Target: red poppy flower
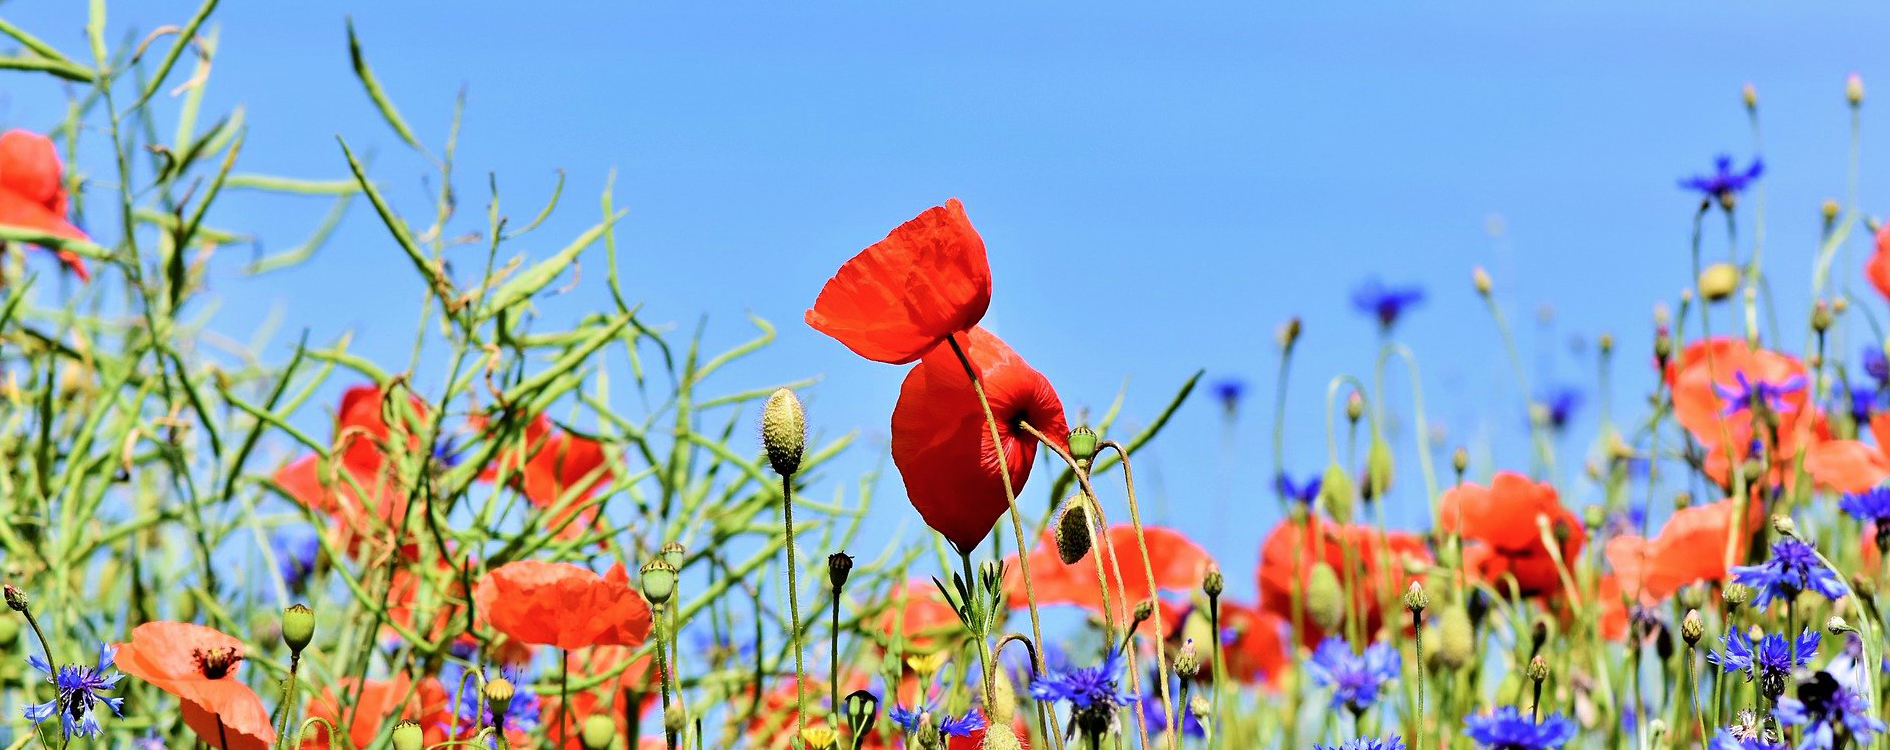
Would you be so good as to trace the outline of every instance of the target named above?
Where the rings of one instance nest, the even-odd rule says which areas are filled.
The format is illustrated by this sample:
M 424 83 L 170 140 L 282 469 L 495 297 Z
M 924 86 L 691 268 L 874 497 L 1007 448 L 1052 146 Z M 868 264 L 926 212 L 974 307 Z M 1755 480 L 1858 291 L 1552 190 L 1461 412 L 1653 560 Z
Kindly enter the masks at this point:
M 1867 262 L 1865 270 L 1867 278 L 1880 294 L 1890 300 L 1890 224 L 1879 229 L 1875 238 L 1875 251 Z
M 1223 658 L 1228 675 L 1239 682 L 1260 684 L 1274 689 L 1290 666 L 1286 631 L 1290 628 L 1285 618 L 1271 612 L 1234 602 L 1222 601 L 1220 623 L 1223 631 L 1233 631 L 1233 639 L 1223 643 Z
M 988 730 L 984 728 L 979 728 L 964 736 L 951 736 L 947 738 L 946 746 L 947 750 L 981 750 Z M 1020 748 L 1028 750 L 1030 734 L 1028 726 L 1020 716 L 1013 724 L 1012 729 Z
M 415 721 L 422 727 L 425 745 L 431 747 L 448 741 L 445 729 L 452 724 L 449 689 L 436 678 L 427 677 L 416 685 L 406 673 L 400 673 L 387 680 L 369 680 L 363 683 L 349 676 L 338 680 L 339 698 L 335 690 L 325 690 L 309 704 L 309 715 L 339 725 L 349 713 L 347 707 L 352 706 L 352 720 L 346 729 L 352 748 L 370 747 L 378 738 L 380 729 L 390 718 L 396 721 Z M 317 723 L 302 743 L 303 750 L 327 749 L 331 747 L 325 726 Z
M 210 628 L 185 623 L 155 622 L 141 625 L 132 631 L 130 643 L 121 644 L 116 654 L 116 665 L 123 673 L 139 678 L 178 698 L 186 724 L 208 745 L 235 750 L 268 750 L 277 738 L 267 711 L 253 690 L 237 678 L 245 647 L 240 640 Z
M 38 134 L 16 129 L 0 135 L 0 224 L 33 229 L 64 238 L 87 241 L 88 236 L 66 220 L 67 196 L 61 177 L 63 166 L 51 140 Z M 89 273 L 82 259 L 70 251 L 59 251 L 57 255 L 61 262 L 83 281 L 89 281 Z
M 494 481 L 503 476 L 511 478 L 511 482 L 535 508 L 557 510 L 545 523 L 560 540 L 579 537 L 594 531 L 598 508 L 587 503 L 597 491 L 610 483 L 612 476 L 602 444 L 590 439 L 555 431 L 549 419 L 539 414 L 525 429 L 523 450 L 511 448 L 504 451 L 495 466 L 487 468 L 481 475 L 483 480 Z
M 907 364 L 925 355 L 951 335 L 968 331 L 978 324 L 988 307 L 991 293 L 991 277 L 982 240 L 970 224 L 962 205 L 955 199 L 924 212 L 846 262 L 823 287 L 812 309 L 805 312 L 806 323 L 867 359 L 892 364 Z
M 1857 440 L 1832 440 L 1817 444 L 1807 452 L 1804 467 L 1817 482 L 1840 492 L 1850 494 L 1860 493 L 1890 480 L 1890 413 L 1872 415 L 1868 427 L 1876 443 L 1874 446 Z
M 1822 417 L 1811 404 L 1808 371 L 1797 358 L 1764 349 L 1752 348 L 1743 339 L 1717 338 L 1691 344 L 1668 367 L 1664 377 L 1671 390 L 1676 419 L 1707 449 L 1705 471 L 1717 482 L 1726 485 L 1727 467 L 1745 461 L 1755 438 L 1771 443 L 1770 430 L 1756 432 L 1749 397 L 1755 389 L 1778 419 L 1777 442 L 1768 452 L 1772 465 L 1771 483 L 1777 483 L 1801 450 L 1819 443 L 1825 430 Z
M 605 577 L 575 565 L 527 560 L 509 563 L 491 572 L 475 587 L 474 604 L 497 630 L 523 643 L 545 645 L 567 650 L 604 645 L 636 647 L 642 644 L 651 630 L 651 612 L 639 592 L 632 588 L 622 564 L 613 565 Z
M 1482 542 L 1481 550 L 1466 544 L 1463 563 L 1500 591 L 1508 591 L 1506 576 L 1514 576 L 1521 596 L 1535 596 L 1560 592 L 1562 588 L 1558 570 L 1537 526 L 1537 517 L 1546 516 L 1565 564 L 1572 565 L 1585 540 L 1585 530 L 1573 514 L 1559 504 L 1555 488 L 1545 483 L 1537 483 L 1515 472 L 1498 472 L 1488 489 L 1474 483 L 1463 483 L 1445 492 L 1439 511 L 1439 529 L 1443 534 L 1460 533 L 1467 541 Z
M 884 610 L 878 619 L 878 629 L 890 639 L 901 634 L 907 644 L 907 650 L 930 651 L 940 647 L 963 630 L 962 624 L 951 607 L 942 600 L 936 586 L 931 580 L 915 578 L 896 588 L 883 598 Z
M 405 435 L 403 441 L 395 441 L 382 413 L 382 394 L 378 386 L 362 386 L 349 389 L 344 395 L 336 418 L 334 474 L 323 472 L 319 456 L 308 456 L 278 470 L 273 478 L 286 494 L 304 507 L 333 517 L 345 548 L 354 553 L 362 542 L 380 536 L 407 514 L 407 493 L 399 486 L 387 453 L 404 442 L 409 450 L 420 450 L 417 436 Z M 409 402 L 416 413 L 425 415 L 425 403 L 410 395 Z
M 1617 536 L 1606 543 L 1605 553 L 1623 589 L 1649 607 L 1664 602 L 1684 586 L 1703 581 L 1722 581 L 1726 575 L 1725 552 L 1728 530 L 1734 512 L 1733 501 L 1729 500 L 1677 510 L 1652 541 L 1633 535 Z M 1733 559 L 1741 561 L 1752 533 L 1763 525 L 1764 511 L 1759 503 L 1749 502 L 1745 529 L 1736 536 L 1737 548 Z
M 1101 554 L 1116 622 L 1127 622 L 1134 607 L 1141 601 L 1157 599 L 1161 590 L 1187 592 L 1199 589 L 1213 561 L 1205 550 L 1179 532 L 1161 527 L 1143 528 L 1157 591 L 1149 591 L 1148 576 L 1132 524 L 1118 524 L 1107 530 L 1106 537 L 1119 559 L 1113 562 L 1105 552 Z M 1101 615 L 1104 609 L 1095 563 L 1087 555 L 1072 565 L 1064 565 L 1055 549 L 1054 530 L 1046 530 L 1037 549 L 1031 553 L 1030 562 L 1034 595 L 1039 605 L 1074 605 Z M 1028 604 L 1015 554 L 1006 559 L 1004 586 L 1011 610 L 1028 608 Z M 1116 565 L 1120 566 L 1122 588 L 1117 588 Z M 1164 617 L 1164 624 L 1171 627 L 1178 624 L 1173 618 Z
M 1409 577 L 1405 572 L 1403 560 L 1430 561 L 1431 557 L 1420 536 L 1405 532 L 1380 533 L 1374 528 L 1362 525 L 1342 526 L 1314 516 L 1299 524 L 1286 519 L 1276 526 L 1263 544 L 1261 564 L 1257 573 L 1262 609 L 1290 620 L 1295 589 L 1303 597 L 1316 564 L 1323 561 L 1346 581 L 1347 549 L 1354 563 L 1351 579 L 1354 583 L 1352 610 L 1362 615 L 1368 632 L 1377 632 L 1383 623 L 1381 602 L 1402 592 Z M 1312 648 L 1328 634 L 1306 617 L 1302 609 L 1298 635 L 1302 644 Z
M 1598 623 L 1600 633 L 1605 640 L 1617 642 L 1626 640 L 1629 624 L 1629 613 L 1618 576 L 1611 574 L 1600 576 L 1597 582 L 1597 602 L 1600 608 Z M 1562 612 L 1566 626 L 1572 618 L 1572 608 L 1567 608 Z
M 1008 508 L 997 450 L 968 374 L 949 346 L 941 346 L 927 355 L 906 377 L 891 419 L 891 450 L 911 502 L 927 524 L 965 553 L 976 548 Z M 1034 461 L 1037 440 L 1017 425 L 1025 421 L 1061 446 L 1068 434 L 1063 407 L 1050 382 L 993 334 L 975 327 L 961 341 L 968 359 L 978 371 L 1003 443 L 1003 455 L 1014 491 L 1021 493 Z

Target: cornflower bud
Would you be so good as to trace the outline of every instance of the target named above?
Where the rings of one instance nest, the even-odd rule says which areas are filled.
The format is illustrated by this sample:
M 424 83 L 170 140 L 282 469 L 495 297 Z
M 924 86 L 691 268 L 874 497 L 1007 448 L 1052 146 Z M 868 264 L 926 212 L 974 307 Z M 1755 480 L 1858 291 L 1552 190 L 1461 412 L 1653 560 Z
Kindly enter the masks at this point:
M 1348 421 L 1356 423 L 1363 416 L 1364 403 L 1362 395 L 1356 391 L 1352 391 L 1348 396 L 1345 411 Z
M 1183 679 L 1192 679 L 1199 671 L 1199 658 L 1192 638 L 1186 641 L 1178 652 L 1174 664 L 1175 674 Z
M 1795 522 L 1790 516 L 1783 514 L 1775 514 L 1772 518 L 1772 524 L 1774 531 L 1783 536 L 1789 538 L 1797 538 Z
M 1489 297 L 1492 291 L 1492 281 L 1490 275 L 1486 270 L 1479 266 L 1473 269 L 1473 285 L 1477 293 L 1485 298 Z
M 1224 576 L 1216 564 L 1210 562 L 1208 570 L 1203 581 L 1203 592 L 1211 599 L 1217 598 L 1224 590 Z
M 780 388 L 771 394 L 764 407 L 762 421 L 762 435 L 764 447 L 772 468 L 782 477 L 788 477 L 797 472 L 802 459 L 805 442 L 805 417 L 803 408 L 797 396 L 790 389 Z
M 1460 476 L 1466 471 L 1469 463 L 1469 457 L 1466 449 L 1460 446 L 1453 451 L 1452 456 L 1452 465 L 1455 472 Z
M 1608 333 L 1603 333 L 1598 336 L 1597 341 L 1597 346 L 1599 353 L 1605 356 L 1612 354 L 1615 342 L 1613 336 Z
M 1305 597 L 1307 613 L 1315 624 L 1324 630 L 1333 631 L 1343 621 L 1345 606 L 1344 595 L 1339 577 L 1329 564 L 1320 560 L 1310 571 Z
M 1848 75 L 1845 82 L 1845 95 L 1847 103 L 1853 107 L 1860 106 L 1864 98 L 1864 86 L 1860 76 L 1854 72 Z
M 676 582 L 676 570 L 660 557 L 647 561 L 640 569 L 640 584 L 645 597 L 652 605 L 661 605 L 666 603 L 674 593 Z
M 1729 605 L 1736 607 L 1748 603 L 1753 597 L 1755 592 L 1751 587 L 1737 583 L 1726 585 L 1722 591 L 1722 600 Z
M 828 556 L 827 564 L 831 589 L 837 592 L 842 590 L 848 579 L 854 563 L 853 558 L 843 552 L 836 552 Z
M 1848 625 L 1847 621 L 1842 617 L 1837 615 L 1832 615 L 1826 622 L 1824 626 L 1826 632 L 1834 636 L 1851 632 L 1856 632 L 1855 628 Z
M 1811 325 L 1814 331 L 1820 333 L 1826 332 L 1833 323 L 1833 316 L 1828 305 L 1820 301 L 1815 304 L 1811 317 Z
M 298 603 L 286 609 L 281 619 L 281 635 L 293 654 L 299 654 L 311 641 L 315 624 L 312 611 L 305 605 Z
M 1699 295 L 1708 302 L 1717 302 L 1729 298 L 1738 287 L 1739 273 L 1735 267 L 1727 263 L 1717 263 L 1702 271 L 1698 280 Z
M 660 555 L 673 569 L 680 571 L 684 566 L 686 555 L 686 549 L 680 542 L 671 541 L 665 543 L 660 549 Z
M 1133 611 L 1133 622 L 1129 630 L 1133 630 L 1143 622 L 1151 618 L 1154 612 L 1154 605 L 1152 601 L 1146 599 L 1139 602 L 1135 607 Z
M 1414 580 L 1409 585 L 1403 597 L 1403 603 L 1406 609 L 1414 614 L 1419 614 L 1429 606 L 1429 598 L 1420 582 Z
M 1277 340 L 1282 350 L 1290 350 L 1302 333 L 1302 321 L 1298 316 L 1294 316 L 1281 326 L 1278 332 Z
M 1208 726 L 1208 720 L 1211 710 L 1211 706 L 1207 699 L 1201 694 L 1197 693 L 1190 696 L 1188 709 L 1197 722 L 1204 728 Z
M 26 595 L 14 586 L 7 584 L 0 588 L 4 595 L 5 602 L 10 609 L 17 612 L 26 612 L 29 608 L 29 601 Z
M 608 750 L 614 745 L 617 734 L 617 728 L 614 722 L 609 717 L 599 714 L 595 714 L 585 719 L 580 728 L 580 740 L 584 750 Z
M 1690 648 L 1694 646 L 1702 639 L 1704 632 L 1703 619 L 1697 609 L 1689 609 L 1682 621 L 1680 629 L 1682 638 Z
M 1758 103 L 1758 99 L 1755 87 L 1752 83 L 1747 83 L 1742 86 L 1742 98 L 1745 108 L 1749 111 L 1755 110 Z
M 1093 459 L 1098 447 L 1098 435 L 1090 428 L 1086 426 L 1079 426 L 1071 430 L 1067 439 L 1068 449 L 1073 459 L 1080 464 L 1086 464 Z
M 1539 683 L 1547 679 L 1550 671 L 1547 661 L 1539 654 L 1531 658 L 1526 670 L 1526 674 L 1529 679 L 1535 682 Z
M 1053 535 L 1059 558 L 1066 565 L 1073 565 L 1082 559 L 1091 550 L 1093 525 L 1091 521 L 1086 498 L 1079 494 L 1073 496 L 1066 501 L 1058 517 L 1058 521 Z
M 418 723 L 413 721 L 401 721 L 394 728 L 392 732 L 392 743 L 395 750 L 422 750 L 424 743 L 424 731 Z

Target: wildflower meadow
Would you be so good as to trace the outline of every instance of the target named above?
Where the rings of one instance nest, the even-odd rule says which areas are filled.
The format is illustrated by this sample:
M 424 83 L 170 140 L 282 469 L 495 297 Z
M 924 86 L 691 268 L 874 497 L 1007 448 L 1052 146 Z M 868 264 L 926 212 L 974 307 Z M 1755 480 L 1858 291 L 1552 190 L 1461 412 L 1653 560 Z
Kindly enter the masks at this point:
M 253 171 L 245 144 L 269 139 L 240 107 L 218 112 L 204 94 L 222 75 L 217 0 L 152 30 L 127 29 L 92 0 L 80 31 L 0 22 L 8 84 L 56 93 L 57 109 L 9 103 L 0 144 L 0 574 L 0 748 L 307 748 L 1236 749 L 1871 749 L 1889 744 L 1890 359 L 1882 316 L 1890 299 L 1890 236 L 1859 198 L 1866 92 L 1861 76 L 1834 77 L 1820 105 L 1845 122 L 1840 200 L 1769 208 L 1758 89 L 1727 90 L 1723 115 L 1751 129 L 1751 150 L 1689 154 L 1696 171 L 1613 176 L 1658 184 L 1682 210 L 1647 250 L 1686 260 L 1668 298 L 1612 299 L 1618 316 L 1584 342 L 1582 378 L 1554 377 L 1518 343 L 1529 300 L 1507 295 L 1502 270 L 1449 259 L 1449 286 L 1392 278 L 1310 278 L 1374 333 L 1361 342 L 1321 334 L 1329 320 L 1285 316 L 1241 355 L 1249 367 L 1084 394 L 1031 365 L 1032 352 L 1162 308 L 1005 282 L 1006 259 L 1076 267 L 1085 256 L 1011 240 L 1030 231 L 981 232 L 982 205 L 946 193 L 790 253 L 826 281 L 787 288 L 795 316 L 676 324 L 696 311 L 648 311 L 642 298 L 669 282 L 640 259 L 618 189 L 636 173 L 515 190 L 510 176 L 465 165 L 460 127 L 480 113 L 462 92 L 444 134 L 414 126 L 378 51 L 404 43 L 336 14 L 332 77 L 372 111 L 375 129 L 299 146 L 328 168 L 315 175 Z M 323 300 L 400 344 L 393 353 L 273 321 L 251 342 L 215 312 L 227 297 L 277 286 L 319 257 L 347 257 L 353 284 L 398 277 L 419 291 L 394 308 L 339 292 Z M 1487 361 L 1509 390 L 1468 393 L 1471 415 L 1439 407 L 1439 362 Z M 1448 299 L 1482 307 L 1446 322 L 1457 345 L 1429 352 L 1405 331 Z M 1170 512 L 1166 487 L 1172 474 L 1218 477 L 1222 499 Z M 1223 424 L 1221 451 L 1164 452 L 1191 413 Z M 788 327 L 820 341 L 788 371 L 754 372 Z M 1319 346 L 1367 353 L 1360 371 L 1305 372 L 1306 354 Z M 303 222 L 293 237 L 247 223 L 276 201 Z M 1780 303 L 1779 267 L 1811 279 L 1810 305 Z M 881 401 L 822 381 L 828 370 L 884 381 Z M 1099 347 L 1084 366 L 1113 376 L 1136 366 Z M 853 425 L 821 407 L 843 399 L 872 417 Z M 343 222 L 375 228 L 369 242 L 336 244 Z M 699 273 L 773 274 L 700 260 Z M 1063 315 L 1022 315 L 1058 299 Z

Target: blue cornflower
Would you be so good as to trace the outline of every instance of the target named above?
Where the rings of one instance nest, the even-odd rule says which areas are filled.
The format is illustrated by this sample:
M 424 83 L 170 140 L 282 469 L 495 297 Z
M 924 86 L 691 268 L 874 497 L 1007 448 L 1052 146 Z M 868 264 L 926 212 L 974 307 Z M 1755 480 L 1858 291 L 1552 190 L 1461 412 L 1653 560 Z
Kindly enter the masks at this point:
M 448 437 L 434 448 L 432 457 L 441 469 L 449 469 L 457 467 L 463 459 L 457 445 L 457 439 L 453 437 Z
M 279 531 L 271 536 L 271 546 L 276 555 L 280 575 L 291 591 L 299 593 L 306 590 L 308 579 L 314 572 L 320 551 L 320 541 L 315 532 L 306 528 L 292 531 Z
M 1771 743 L 1755 737 L 1751 738 L 1741 738 L 1726 730 L 1720 729 L 1709 745 L 1709 750 L 1788 750 L 1784 745 Z
M 1354 307 L 1362 313 L 1375 316 L 1383 328 L 1390 329 L 1405 310 L 1416 305 L 1424 299 L 1425 294 L 1422 288 L 1414 286 L 1398 287 L 1385 286 L 1376 278 L 1370 278 L 1354 289 L 1351 300 Z
M 1213 391 L 1225 410 L 1229 412 L 1234 411 L 1246 388 L 1246 383 L 1238 378 L 1225 378 L 1213 384 Z
M 1858 494 L 1847 494 L 1840 500 L 1839 508 L 1858 520 L 1866 522 L 1882 522 L 1890 519 L 1890 488 L 1877 487 Z
M 132 745 L 137 750 L 167 750 L 167 746 L 163 739 L 157 734 L 155 730 L 152 730 L 143 737 L 133 740 Z
M 973 732 L 985 728 L 987 721 L 975 710 L 970 710 L 964 716 L 956 718 L 946 716 L 937 727 L 940 735 L 950 737 L 970 737 Z M 928 704 L 917 709 L 909 710 L 896 705 L 888 711 L 888 719 L 908 733 L 916 732 L 934 711 L 934 706 Z
M 1820 672 L 1798 688 L 1799 699 L 1781 698 L 1774 713 L 1780 722 L 1787 725 L 1805 727 L 1798 750 L 1829 750 L 1836 747 L 1835 733 L 1841 729 L 1854 746 L 1867 747 L 1873 735 L 1886 729 L 1885 723 L 1869 715 L 1870 704 L 1861 694 L 1843 687 L 1828 673 Z
M 1167 713 L 1159 694 L 1152 690 L 1140 700 L 1140 710 L 1150 732 L 1162 732 L 1168 729 Z M 1205 737 L 1205 729 L 1185 704 L 1177 710 L 1181 717 L 1182 733 L 1184 737 Z
M 1723 415 L 1730 416 L 1757 406 L 1761 406 L 1775 413 L 1791 411 L 1790 405 L 1784 401 L 1784 396 L 1802 391 L 1807 386 L 1804 376 L 1793 376 L 1777 383 L 1749 379 L 1745 372 L 1735 372 L 1736 389 L 1715 384 L 1714 388 L 1721 397 L 1727 401 Z
M 1764 635 L 1755 645 L 1743 632 L 1734 627 L 1721 638 L 1724 647 L 1721 653 L 1707 653 L 1708 663 L 1720 666 L 1725 673 L 1744 673 L 1747 682 L 1759 679 L 1762 691 L 1771 696 L 1780 695 L 1792 670 L 1808 665 L 1816 656 L 1821 634 L 1805 629 L 1794 643 L 1781 634 Z
M 1559 432 L 1566 427 L 1583 401 L 1583 394 L 1579 389 L 1569 386 L 1560 386 L 1549 389 L 1540 400 L 1543 418 L 1551 429 Z
M 1317 474 L 1311 476 L 1302 484 L 1295 484 L 1289 475 L 1281 471 L 1275 478 L 1275 489 L 1281 497 L 1297 501 L 1302 504 L 1309 505 L 1317 499 L 1321 488 L 1321 476 Z
M 1824 566 L 1813 549 L 1802 541 L 1786 538 L 1773 543 L 1771 558 L 1759 565 L 1733 567 L 1734 582 L 1753 587 L 1757 592 L 1752 602 L 1753 608 L 1762 610 L 1775 598 L 1790 600 L 1805 590 L 1814 591 L 1833 601 L 1841 598 L 1846 590 L 1836 574 Z
M 63 737 L 68 740 L 73 736 L 99 736 L 102 731 L 93 710 L 101 702 L 111 709 L 114 715 L 122 716 L 123 699 L 107 697 L 101 694 L 111 690 L 124 675 L 112 673 L 116 646 L 101 644 L 95 666 L 61 665 L 56 671 L 37 655 L 29 657 L 28 661 L 31 666 L 51 676 L 57 693 L 53 701 L 25 706 L 24 716 L 36 725 L 56 715 L 60 716 Z
M 1715 168 L 1712 174 L 1694 176 L 1678 181 L 1681 188 L 1700 192 L 1703 197 L 1724 202 L 1744 190 L 1763 173 L 1763 162 L 1756 157 L 1744 171 L 1734 170 L 1732 156 L 1725 154 L 1715 157 Z
M 1314 750 L 1405 750 L 1405 744 L 1401 737 L 1394 735 L 1384 739 L 1359 737 L 1329 748 L 1313 745 Z
M 692 652 L 703 655 L 713 667 L 720 667 L 731 663 L 746 662 L 750 660 L 754 652 L 753 643 L 745 640 L 739 641 L 735 640 L 732 634 L 718 635 L 709 630 L 692 630 L 689 635 L 692 645 Z
M 1467 718 L 1465 735 L 1487 750 L 1548 750 L 1561 747 L 1575 737 L 1576 729 L 1575 724 L 1557 713 L 1538 723 L 1512 706 L 1500 708 L 1488 717 L 1472 716 Z
M 484 725 L 482 710 L 482 695 L 478 681 L 466 682 L 466 689 L 461 690 L 465 669 L 456 664 L 448 663 L 440 671 L 441 683 L 451 695 L 457 694 L 458 705 L 457 716 L 462 726 L 440 725 L 450 733 L 456 735 L 477 730 Z M 541 717 L 541 701 L 534 691 L 520 688 L 516 690 L 504 713 L 504 729 L 528 732 L 537 727 Z M 516 686 L 529 683 L 522 669 L 508 667 L 501 670 L 501 674 Z
M 1883 348 L 1873 345 L 1865 347 L 1862 353 L 1862 366 L 1867 375 L 1876 380 L 1880 384 L 1890 383 L 1890 358 L 1886 358 Z
M 1308 665 L 1309 673 L 1319 685 L 1334 687 L 1332 706 L 1336 708 L 1343 706 L 1355 712 L 1362 712 L 1375 704 L 1379 697 L 1379 691 L 1399 674 L 1401 662 L 1400 654 L 1388 644 L 1376 643 L 1367 648 L 1363 655 L 1356 655 L 1345 641 L 1337 637 L 1328 637 L 1314 652 Z
M 1072 738 L 1081 732 L 1084 736 L 1100 737 L 1114 729 L 1117 709 L 1129 705 L 1137 699 L 1134 694 L 1122 691 L 1118 685 L 1118 675 L 1121 671 L 1123 656 L 1119 650 L 1112 649 L 1098 666 L 1058 670 L 1038 678 L 1030 685 L 1029 694 L 1038 701 L 1066 701 L 1071 704 L 1072 712 L 1068 732 Z
M 1849 387 L 1846 391 L 1836 395 L 1834 399 L 1834 411 L 1840 410 L 1848 414 L 1860 428 L 1868 423 L 1871 415 L 1875 411 L 1880 400 L 1875 386 L 1861 384 Z

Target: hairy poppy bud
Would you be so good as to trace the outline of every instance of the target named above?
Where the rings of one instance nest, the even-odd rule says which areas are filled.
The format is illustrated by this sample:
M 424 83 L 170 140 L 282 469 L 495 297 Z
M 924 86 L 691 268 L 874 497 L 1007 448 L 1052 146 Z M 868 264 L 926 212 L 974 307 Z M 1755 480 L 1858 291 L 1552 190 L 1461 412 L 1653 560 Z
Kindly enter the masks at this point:
M 313 612 L 306 606 L 298 603 L 286 609 L 281 619 L 281 635 L 293 654 L 299 654 L 311 641 L 315 624 Z
M 1006 670 L 1000 669 L 994 671 L 992 706 L 988 707 L 989 720 L 991 724 L 1009 725 L 1013 720 L 1017 701 L 1014 685 Z
M 1717 302 L 1729 298 L 1737 288 L 1739 281 L 1739 272 L 1733 265 L 1726 263 L 1717 263 L 1702 271 L 1698 280 L 1698 289 L 1701 297 L 1710 302 Z
M 1072 458 L 1080 464 L 1085 464 L 1094 458 L 1098 445 L 1098 435 L 1090 428 L 1086 426 L 1080 426 L 1071 430 L 1067 439 L 1068 448 Z
M 1473 656 L 1475 635 L 1468 611 L 1460 605 L 1447 607 L 1443 612 L 1437 624 L 1439 648 L 1436 652 L 1439 666 L 1450 671 L 1458 670 L 1469 664 Z
M 1192 679 L 1199 671 L 1199 657 L 1194 645 L 1193 639 L 1188 639 L 1179 650 L 1175 659 L 1174 666 L 1175 674 L 1183 679 Z
M 1208 570 L 1203 579 L 1203 591 L 1210 599 L 1217 598 L 1224 590 L 1224 577 L 1218 566 L 1210 562 Z
M 515 695 L 515 688 L 507 678 L 499 677 L 488 681 L 483 689 L 483 695 L 495 715 L 502 717 Z
M 798 398 L 790 389 L 780 388 L 771 394 L 764 407 L 762 419 L 762 434 L 763 442 L 771 467 L 783 478 L 791 476 L 799 469 L 803 454 L 805 442 L 805 420 L 804 411 Z
M 680 542 L 671 541 L 665 543 L 660 549 L 660 556 L 674 569 L 680 571 L 684 566 L 686 554 L 686 549 Z
M 1682 621 L 1680 629 L 1682 638 L 1690 648 L 1697 644 L 1703 636 L 1704 632 L 1703 619 L 1697 609 L 1689 609 Z
M 823 724 L 805 727 L 798 733 L 806 750 L 832 750 L 836 747 L 837 739 L 837 734 L 832 728 Z
M 1320 494 L 1320 502 L 1332 519 L 1341 524 L 1350 523 L 1353 504 L 1356 497 L 1356 490 L 1353 481 L 1344 469 L 1335 462 L 1327 468 L 1321 481 Z
M 1280 346 L 1283 350 L 1289 350 L 1294 346 L 1302 331 L 1302 321 L 1298 316 L 1294 316 L 1281 326 L 1278 332 L 1277 339 Z
M 849 577 L 854 561 L 852 557 L 843 552 L 837 552 L 829 555 L 827 562 L 830 584 L 835 592 L 842 590 Z
M 1861 105 L 1864 98 L 1864 86 L 1860 76 L 1854 72 L 1847 76 L 1845 83 L 1845 95 L 1847 103 L 1854 107 Z
M 617 728 L 614 722 L 609 717 L 599 714 L 595 714 L 586 718 L 580 727 L 580 740 L 585 750 L 608 750 L 614 745 L 617 734 Z
M 424 731 L 418 723 L 413 721 L 402 721 L 395 726 L 392 732 L 392 743 L 395 750 L 422 750 L 424 743 Z
M 1532 657 L 1527 667 L 1526 674 L 1529 679 L 1535 682 L 1541 682 L 1547 679 L 1549 675 L 1549 667 L 1546 661 L 1540 654 Z
M 666 733 L 680 735 L 688 725 L 689 719 L 686 709 L 681 704 L 665 709 L 663 724 Z
M 1091 521 L 1086 498 L 1079 494 L 1072 497 L 1064 504 L 1054 531 L 1054 540 L 1059 559 L 1066 565 L 1073 565 L 1082 559 L 1091 550 L 1093 525 Z
M 1367 465 L 1367 484 L 1374 498 L 1380 497 L 1391 485 L 1394 469 L 1394 463 L 1389 446 L 1384 440 L 1374 438 L 1368 450 Z
M 980 750 L 1021 750 L 1022 745 L 1008 722 L 993 722 L 987 726 L 984 737 L 980 745 Z
M 661 605 L 667 602 L 674 592 L 676 583 L 676 570 L 660 557 L 650 560 L 641 567 L 641 587 L 645 597 L 651 604 Z
M 26 595 L 14 586 L 9 584 L 3 586 L 4 599 L 9 608 L 17 612 L 26 612 L 29 607 L 29 601 Z
M 1305 597 L 1307 613 L 1315 624 L 1323 630 L 1331 631 L 1336 629 L 1343 619 L 1345 610 L 1344 593 L 1338 575 L 1329 564 L 1319 561 L 1310 571 Z
M 1856 631 L 1853 627 L 1848 625 L 1847 621 L 1843 617 L 1836 615 L 1832 615 L 1826 622 L 1824 627 L 1827 632 L 1833 636 Z
M 1469 462 L 1469 457 L 1466 449 L 1462 447 L 1457 447 L 1452 454 L 1452 465 L 1454 470 L 1458 475 L 1462 475 L 1467 469 Z
M 1473 269 L 1473 285 L 1476 291 L 1479 295 L 1487 298 L 1491 294 L 1493 285 L 1490 275 L 1486 270 L 1479 266 Z
M 1133 630 L 1143 622 L 1151 618 L 1154 612 L 1154 603 L 1150 600 L 1145 599 L 1139 602 L 1135 607 L 1133 611 L 1133 623 L 1130 630 Z
M 1429 605 L 1429 598 L 1419 581 L 1411 581 L 1403 597 L 1403 603 L 1406 609 L 1414 614 L 1423 612 Z
M 1750 111 L 1756 109 L 1758 103 L 1758 99 L 1755 87 L 1752 83 L 1747 83 L 1742 86 L 1742 100 L 1746 109 Z

